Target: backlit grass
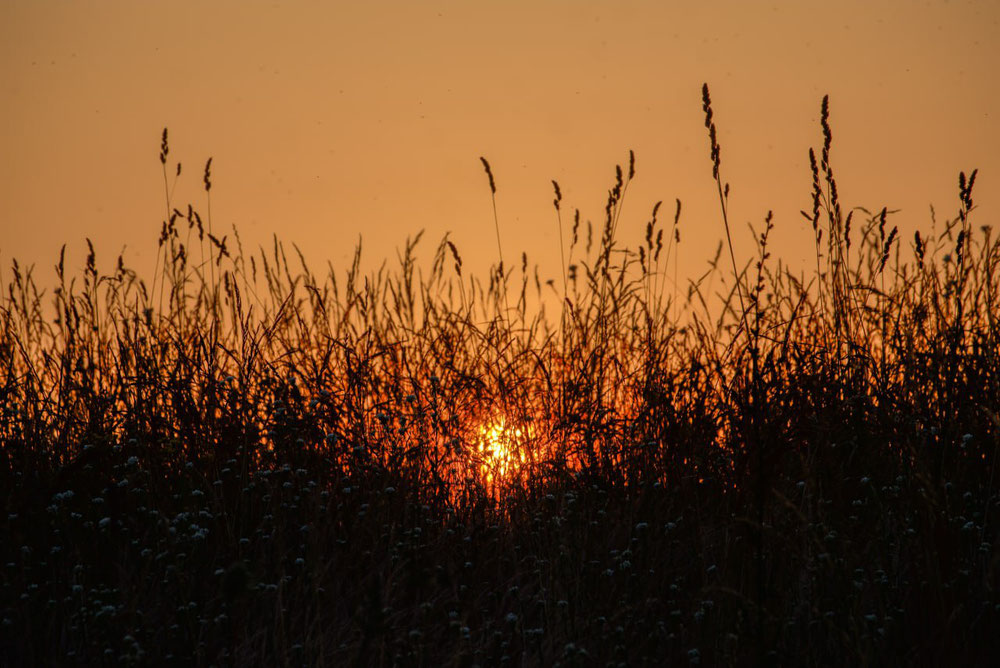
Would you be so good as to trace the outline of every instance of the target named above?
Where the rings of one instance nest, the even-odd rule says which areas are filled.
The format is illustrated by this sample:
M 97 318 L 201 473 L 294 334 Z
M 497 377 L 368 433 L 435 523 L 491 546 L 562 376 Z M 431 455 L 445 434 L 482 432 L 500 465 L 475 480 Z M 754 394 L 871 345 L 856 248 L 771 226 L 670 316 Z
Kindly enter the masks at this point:
M 997 241 L 973 205 L 974 172 L 960 175 L 953 211 L 911 238 L 898 233 L 895 213 L 847 207 L 835 184 L 829 104 L 823 99 L 819 154 L 810 150 L 814 192 L 802 194 L 815 237 L 815 270 L 793 274 L 767 252 L 772 215 L 760 221 L 756 260 L 742 267 L 727 240 L 703 277 L 678 286 L 674 271 L 685 225 L 680 202 L 640 219 L 620 215 L 636 160 L 618 168 L 599 224 L 567 211 L 556 183 L 553 216 L 564 244 L 552 282 L 524 256 L 477 277 L 464 273 L 460 250 L 445 237 L 426 264 L 416 259 L 422 235 L 406 240 L 396 263 L 364 274 L 359 247 L 352 265 L 315 270 L 284 244 L 246 252 L 234 231 L 223 237 L 210 225 L 210 160 L 200 208 L 171 201 L 180 166 L 171 167 L 166 130 L 161 145 L 166 204 L 155 275 L 144 281 L 119 258 L 114 272 L 100 274 L 93 245 L 80 274 L 60 255 L 54 281 L 15 262 L 5 275 L 0 313 L 0 584 L 0 658 L 9 665 L 165 664 L 170 665 L 407 665 L 966 664 L 986 662 L 996 652 L 1000 615 L 996 457 L 1000 439 Z M 728 194 L 707 86 L 702 101 L 720 202 L 718 237 L 729 240 Z M 502 178 L 485 161 L 484 196 L 502 196 Z M 625 229 L 645 231 L 638 247 L 618 241 Z

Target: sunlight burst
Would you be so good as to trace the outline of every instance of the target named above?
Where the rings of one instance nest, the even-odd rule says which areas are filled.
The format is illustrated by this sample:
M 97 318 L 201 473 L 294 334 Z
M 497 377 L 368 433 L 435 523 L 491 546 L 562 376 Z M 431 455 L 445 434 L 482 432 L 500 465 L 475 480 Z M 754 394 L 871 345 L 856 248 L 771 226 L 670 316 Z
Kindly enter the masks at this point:
M 490 483 L 497 478 L 509 478 L 526 462 L 525 448 L 526 431 L 519 427 L 508 427 L 502 416 L 480 425 L 477 449 L 480 460 L 480 471 Z

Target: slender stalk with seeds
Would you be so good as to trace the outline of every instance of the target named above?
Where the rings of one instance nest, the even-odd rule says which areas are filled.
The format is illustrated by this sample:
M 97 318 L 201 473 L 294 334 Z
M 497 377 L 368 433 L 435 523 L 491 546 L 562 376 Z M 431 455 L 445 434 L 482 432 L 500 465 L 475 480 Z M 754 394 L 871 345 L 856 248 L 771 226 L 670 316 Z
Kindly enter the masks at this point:
M 720 172 L 721 160 L 721 150 L 717 140 L 717 133 L 713 118 L 709 88 L 707 82 L 702 87 L 703 109 L 705 116 L 705 126 L 709 131 L 711 154 L 713 165 L 713 177 L 716 183 L 720 205 L 732 267 L 742 314 L 743 331 L 749 336 L 749 330 L 746 318 L 746 308 L 743 296 L 743 287 L 740 278 L 741 274 L 737 268 L 728 217 L 728 208 L 727 203 L 729 188 L 728 182 L 724 187 Z
M 498 276 L 498 287 L 503 291 L 504 305 L 504 315 L 508 333 L 510 332 L 510 323 L 509 306 L 507 294 L 507 287 L 506 274 L 501 241 L 496 202 L 496 187 L 494 177 L 489 163 L 485 157 L 479 157 L 487 175 L 491 193 L 491 200 L 499 259 Z
M 741 276 L 736 264 L 727 210 L 728 182 L 724 187 L 720 172 L 721 151 L 717 138 L 717 131 L 714 122 L 709 89 L 706 82 L 702 87 L 703 109 L 705 116 L 705 126 L 709 131 L 713 176 L 717 185 L 718 194 L 741 312 L 742 328 L 746 338 L 751 358 L 750 404 L 747 410 L 750 428 L 746 436 L 748 449 L 755 454 L 754 489 L 755 493 L 756 521 L 753 534 L 756 568 L 756 616 L 758 637 L 764 637 L 765 568 L 764 559 L 764 526 L 766 491 L 764 443 L 760 433 L 762 414 L 762 380 L 759 368 L 759 342 L 752 337 L 747 318 L 747 308 L 744 300 Z M 764 654 L 761 648 L 758 658 L 759 663 L 763 662 Z M 735 345 L 735 336 L 730 345 Z

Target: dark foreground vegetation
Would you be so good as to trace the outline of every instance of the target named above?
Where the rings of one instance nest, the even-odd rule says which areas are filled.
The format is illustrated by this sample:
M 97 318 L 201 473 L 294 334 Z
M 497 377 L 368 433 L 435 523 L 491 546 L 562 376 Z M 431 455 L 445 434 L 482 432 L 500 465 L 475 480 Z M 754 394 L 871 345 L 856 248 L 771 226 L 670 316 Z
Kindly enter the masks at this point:
M 705 277 L 677 287 L 672 278 L 682 232 L 681 206 L 655 207 L 647 223 L 618 219 L 635 163 L 619 168 L 602 224 L 593 226 L 565 210 L 557 184 L 552 219 L 567 242 L 557 280 L 544 282 L 524 256 L 480 279 L 463 274 L 459 250 L 445 238 L 426 265 L 415 260 L 416 241 L 408 242 L 397 265 L 364 276 L 356 263 L 317 274 L 281 245 L 245 255 L 237 239 L 212 233 L 210 215 L 174 208 L 166 131 L 161 149 L 167 204 L 155 280 L 146 285 L 120 261 L 112 274 L 99 274 L 92 248 L 81 277 L 68 277 L 60 256 L 55 286 L 42 290 L 32 270 L 14 265 L 4 282 L 0 342 L 0 661 L 6 665 L 469 665 L 984 664 L 996 657 L 1000 635 L 1000 511 L 994 471 L 1000 438 L 999 245 L 973 213 L 974 174 L 961 176 L 954 214 L 913 238 L 901 239 L 890 212 L 842 208 L 830 162 L 831 133 L 824 99 L 821 150 L 812 157 L 814 190 L 805 215 L 815 231 L 815 271 L 797 276 L 767 255 L 770 214 L 760 227 L 755 260 L 740 268 L 747 251 L 724 243 Z M 703 102 L 721 205 L 719 228 L 728 240 L 727 192 L 707 87 Z

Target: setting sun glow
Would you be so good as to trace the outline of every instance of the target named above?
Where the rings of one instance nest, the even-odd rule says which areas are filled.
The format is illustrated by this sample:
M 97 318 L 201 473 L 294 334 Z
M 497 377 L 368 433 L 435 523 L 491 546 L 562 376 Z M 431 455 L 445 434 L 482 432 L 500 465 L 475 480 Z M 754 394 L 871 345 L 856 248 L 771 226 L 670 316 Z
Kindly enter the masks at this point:
M 507 478 L 526 463 L 526 430 L 519 427 L 509 427 L 503 418 L 498 417 L 480 426 L 477 442 L 477 452 L 479 456 L 479 470 L 486 478 L 487 482 L 492 482 L 497 478 Z

